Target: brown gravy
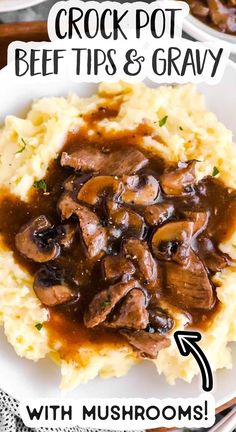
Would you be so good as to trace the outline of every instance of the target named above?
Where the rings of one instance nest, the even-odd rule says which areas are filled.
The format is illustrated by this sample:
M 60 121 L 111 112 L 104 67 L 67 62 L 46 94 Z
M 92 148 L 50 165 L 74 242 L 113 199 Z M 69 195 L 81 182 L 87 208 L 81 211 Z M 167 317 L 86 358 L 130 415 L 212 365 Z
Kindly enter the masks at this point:
M 60 354 L 63 358 L 71 358 L 76 355 L 77 348 L 85 342 L 89 341 L 94 345 L 123 343 L 123 338 L 117 331 L 109 329 L 87 329 L 83 323 L 82 314 L 90 301 L 98 291 L 108 286 L 101 275 L 101 270 L 99 261 L 93 268 L 85 255 L 83 244 L 78 248 L 78 242 L 74 242 L 74 246 L 68 252 L 64 251 L 54 262 L 64 269 L 73 286 L 73 276 L 78 272 L 84 274 L 86 282 L 80 289 L 81 296 L 78 302 L 70 306 L 58 306 L 50 309 L 50 319 L 47 325 L 52 342 L 59 339 L 62 343 Z M 57 202 L 62 192 L 62 183 L 74 171 L 61 167 L 57 160 L 53 160 L 50 165 L 45 180 L 47 187 L 46 192 L 32 188 L 29 202 L 25 203 L 5 190 L 1 190 L 0 217 L 0 231 L 6 246 L 13 251 L 15 260 L 32 275 L 40 268 L 40 264 L 31 261 L 23 257 L 15 247 L 15 236 L 23 224 L 29 221 L 32 217 L 44 214 L 56 223 L 60 224 L 60 218 L 57 212 Z M 194 196 L 178 197 L 167 197 L 166 201 L 170 200 L 179 210 L 208 210 L 210 214 L 210 220 L 208 225 L 207 232 L 216 244 L 230 236 L 234 226 L 236 199 L 235 191 L 228 190 L 221 181 L 209 176 L 197 185 Z M 95 131 L 93 136 L 87 134 L 87 129 L 69 135 L 63 150 L 70 151 L 76 149 L 77 144 L 86 146 L 89 141 L 100 147 L 119 148 L 140 145 L 140 138 L 149 133 L 147 126 L 143 125 L 134 132 L 122 133 L 120 137 L 115 139 L 111 136 L 102 136 L 102 131 Z M 140 172 L 151 174 L 158 178 L 167 166 L 164 161 L 151 153 L 142 149 L 142 151 L 151 163 Z M 195 327 L 204 328 L 211 320 L 213 315 L 221 306 L 217 302 L 210 312 L 191 312 L 193 322 Z M 166 299 L 175 305 L 175 299 Z M 95 113 L 89 127 L 97 117 Z M 142 215 L 142 209 L 138 210 Z M 101 113 L 97 116 L 101 118 Z

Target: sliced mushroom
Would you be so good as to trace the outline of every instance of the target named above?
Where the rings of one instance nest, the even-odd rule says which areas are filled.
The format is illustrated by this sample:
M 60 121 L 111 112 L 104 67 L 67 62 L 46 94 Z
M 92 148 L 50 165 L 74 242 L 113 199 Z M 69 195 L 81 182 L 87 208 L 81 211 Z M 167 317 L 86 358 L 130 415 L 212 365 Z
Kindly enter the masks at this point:
M 155 203 L 157 199 L 160 190 L 158 181 L 151 175 L 143 175 L 141 176 L 135 175 L 131 176 L 123 176 L 124 187 L 124 191 L 122 194 L 122 200 L 127 204 L 140 205 L 144 206 L 147 205 L 151 205 Z
M 169 172 L 163 174 L 160 178 L 160 182 L 163 190 L 165 194 L 170 195 L 181 195 L 185 194 L 189 192 L 188 188 L 190 187 L 191 192 L 191 186 L 196 183 L 195 167 L 197 161 L 193 160 L 188 162 L 179 164 L 179 168 Z
M 112 256 L 106 256 L 103 260 L 103 268 L 106 281 L 107 280 L 114 281 L 120 278 L 124 277 L 128 278 L 133 274 L 135 273 L 135 267 L 131 261 L 124 257 L 120 255 L 116 255 Z
M 189 259 L 186 265 L 166 261 L 165 266 L 165 280 L 166 292 L 170 295 L 174 302 L 185 310 L 199 309 L 206 310 L 210 310 L 213 306 L 215 301 L 212 287 L 206 269 L 198 256 L 190 249 Z
M 79 299 L 79 294 L 72 290 L 65 282 L 58 271 L 55 269 L 44 266 L 36 273 L 33 287 L 36 295 L 43 304 L 49 307 L 59 305 Z
M 170 222 L 162 226 L 155 231 L 152 240 L 152 248 L 154 255 L 163 260 L 173 260 L 181 263 L 188 258 L 190 249 L 191 241 L 193 234 L 194 222 L 190 221 L 179 221 L 175 222 Z
M 129 237 L 133 237 L 141 239 L 145 236 L 146 226 L 143 217 L 134 211 L 129 208 L 124 207 L 120 207 L 110 212 L 110 221 L 113 226 L 110 230 L 112 231 L 113 227 L 118 228 L 121 232 L 121 236 L 125 231 L 125 235 Z
M 154 332 L 152 333 L 158 332 L 158 333 L 163 335 L 165 334 L 173 328 L 174 322 L 167 312 L 158 307 L 154 308 L 149 309 L 149 323 L 150 321 L 149 328 L 149 332 Z
M 146 308 L 147 306 L 147 300 L 145 295 L 143 291 L 139 289 L 132 289 L 127 295 L 122 302 L 120 307 L 113 313 L 111 320 L 105 322 L 106 326 L 113 328 L 130 328 L 138 330 L 139 329 L 144 329 L 147 327 L 149 320 L 149 316 Z
M 86 327 L 92 328 L 104 322 L 119 301 L 128 294 L 128 292 L 135 288 L 140 288 L 139 283 L 135 280 L 131 280 L 127 282 L 120 282 L 98 293 L 93 299 L 89 305 L 88 309 L 84 315 L 84 322 Z
M 110 192 L 112 196 L 116 195 L 118 199 L 118 197 L 121 192 L 122 188 L 122 183 L 118 179 L 111 176 L 96 176 L 88 180 L 81 188 L 78 193 L 77 198 L 78 200 L 83 201 L 91 205 L 96 205 L 100 203 L 102 198 Z
M 156 226 L 161 224 L 169 219 L 172 215 L 174 211 L 174 205 L 170 203 L 160 203 L 153 205 L 146 208 L 144 213 L 144 217 L 149 226 Z
M 157 333 L 148 333 L 147 331 L 141 330 L 132 331 L 128 330 L 121 330 L 120 332 L 128 341 L 138 352 L 139 357 L 144 358 L 149 358 L 153 359 L 157 358 L 159 351 L 170 346 L 171 342 L 166 336 L 161 335 Z
M 158 273 L 157 264 L 152 255 L 150 251 L 146 242 L 131 238 L 123 242 L 123 249 L 126 257 L 134 261 L 137 268 L 140 274 L 140 278 L 144 284 L 149 286 L 153 286 L 158 284 Z
M 21 254 L 30 259 L 37 262 L 43 263 L 54 259 L 58 256 L 60 252 L 60 248 L 59 244 L 48 235 L 53 226 L 46 216 L 42 215 L 36 217 L 24 225 L 16 235 L 15 242 L 17 248 Z

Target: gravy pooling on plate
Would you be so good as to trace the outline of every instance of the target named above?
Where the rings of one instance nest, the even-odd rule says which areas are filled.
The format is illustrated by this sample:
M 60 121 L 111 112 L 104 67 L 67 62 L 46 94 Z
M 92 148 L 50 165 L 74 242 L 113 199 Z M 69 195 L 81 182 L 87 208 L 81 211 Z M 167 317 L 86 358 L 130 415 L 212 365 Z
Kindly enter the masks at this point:
M 205 178 L 197 182 L 195 174 L 196 160 L 186 161 L 175 164 L 168 164 L 151 152 L 140 147 L 140 140 L 150 132 L 144 122 L 135 132 L 122 132 L 119 139 L 113 140 L 111 135 L 96 130 L 96 119 L 115 115 L 113 110 L 102 107 L 87 119 L 87 125 L 78 132 L 69 134 L 67 141 L 58 159 L 51 162 L 46 178 L 35 182 L 29 202 L 25 203 L 8 192 L 3 192 L 0 213 L 1 232 L 8 247 L 13 250 L 15 259 L 34 276 L 34 291 L 44 306 L 48 307 L 50 317 L 47 327 L 52 338 L 60 338 L 64 358 L 71 359 L 79 345 L 86 341 L 96 344 L 124 341 L 128 341 L 141 357 L 156 358 L 159 351 L 170 344 L 169 336 L 175 325 L 172 310 L 176 308 L 186 313 L 189 319 L 189 326 L 200 327 L 207 326 L 220 306 L 216 299 L 215 288 L 210 278 L 229 264 L 229 257 L 218 250 L 219 242 L 230 237 L 236 198 L 235 191 L 227 188 L 214 176 Z

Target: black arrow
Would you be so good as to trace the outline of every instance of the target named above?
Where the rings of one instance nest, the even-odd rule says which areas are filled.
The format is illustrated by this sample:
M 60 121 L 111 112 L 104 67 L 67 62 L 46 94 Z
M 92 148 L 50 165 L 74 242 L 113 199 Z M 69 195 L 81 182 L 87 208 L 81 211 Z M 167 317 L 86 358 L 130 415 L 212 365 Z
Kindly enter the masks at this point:
M 201 340 L 202 336 L 199 332 L 189 331 L 177 331 L 173 334 L 178 348 L 181 355 L 186 357 L 191 353 L 194 357 L 198 364 L 202 375 L 202 389 L 208 392 L 212 390 L 213 386 L 213 375 L 208 361 L 205 355 L 197 343 Z

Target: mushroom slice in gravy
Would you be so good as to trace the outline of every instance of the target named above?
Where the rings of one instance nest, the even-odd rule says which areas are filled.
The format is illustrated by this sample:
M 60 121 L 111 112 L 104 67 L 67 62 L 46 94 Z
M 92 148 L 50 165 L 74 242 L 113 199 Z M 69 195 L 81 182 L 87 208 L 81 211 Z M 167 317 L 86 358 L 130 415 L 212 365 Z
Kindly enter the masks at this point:
M 52 307 L 53 306 L 60 305 L 78 298 L 79 294 L 74 292 L 64 281 L 62 277 L 58 274 L 59 272 L 52 268 L 44 266 L 36 273 L 34 281 L 34 289 L 35 293 L 39 299 L 44 305 Z
M 157 199 L 159 192 L 159 184 L 157 180 L 151 175 L 145 176 L 140 176 L 137 175 L 133 176 L 124 176 L 123 179 L 125 191 L 122 194 L 122 200 L 127 204 L 137 205 L 141 205 L 145 206 L 154 204 Z
M 189 255 L 190 246 L 193 233 L 194 223 L 191 221 L 180 221 L 176 222 L 171 222 L 167 223 L 156 230 L 152 238 L 152 248 L 154 255 L 160 259 L 169 260 L 173 260 L 181 263 L 182 261 L 187 259 Z
M 180 163 L 178 168 L 165 173 L 161 176 L 160 180 L 162 188 L 165 194 L 170 195 L 178 195 L 176 196 L 182 195 L 188 193 L 192 191 L 191 186 L 193 186 L 196 182 L 195 169 L 196 161 L 190 161 L 185 163 Z
M 95 205 L 99 204 L 102 198 L 107 194 L 112 194 L 112 196 L 117 195 L 117 199 L 120 194 L 122 189 L 122 183 L 118 179 L 111 176 L 96 176 L 88 180 L 81 188 L 78 193 L 77 198 L 78 200 L 83 201 L 91 205 Z
M 46 216 L 40 215 L 27 223 L 20 229 L 15 238 L 16 246 L 20 253 L 32 260 L 38 262 L 43 263 L 54 259 L 58 256 L 60 252 L 60 248 L 59 244 L 50 237 L 49 230 L 53 228 L 53 226 Z

